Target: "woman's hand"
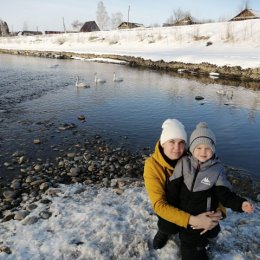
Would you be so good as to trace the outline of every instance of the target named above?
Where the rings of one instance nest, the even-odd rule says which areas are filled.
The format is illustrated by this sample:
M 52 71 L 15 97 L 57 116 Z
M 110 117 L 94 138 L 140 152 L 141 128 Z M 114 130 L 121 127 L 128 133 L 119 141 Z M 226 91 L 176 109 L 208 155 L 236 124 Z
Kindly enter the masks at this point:
M 203 231 L 199 234 L 203 234 L 209 230 L 213 229 L 218 223 L 219 221 L 222 217 L 222 213 L 220 212 L 204 212 L 206 213 L 202 213 L 196 216 L 190 216 L 189 223 L 193 229 L 203 229 Z
M 217 210 L 216 212 L 212 211 L 208 216 L 214 221 L 220 222 L 218 221 L 222 219 L 223 219 L 222 212 L 221 210 Z

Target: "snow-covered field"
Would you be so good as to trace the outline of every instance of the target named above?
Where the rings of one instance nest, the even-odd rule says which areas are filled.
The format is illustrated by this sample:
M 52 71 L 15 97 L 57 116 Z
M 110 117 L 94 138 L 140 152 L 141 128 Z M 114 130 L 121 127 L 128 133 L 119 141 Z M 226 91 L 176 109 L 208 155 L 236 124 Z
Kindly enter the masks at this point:
M 0 49 L 12 49 L 52 51 L 69 51 L 77 53 L 114 54 L 139 57 L 154 60 L 174 61 L 196 63 L 207 62 L 221 66 L 225 65 L 232 66 L 240 66 L 243 68 L 253 68 L 260 67 L 260 19 L 246 21 L 213 23 L 197 25 L 169 27 L 143 28 L 124 30 L 102 31 L 98 32 L 35 36 L 23 36 L 0 38 Z
M 100 188 L 76 184 L 67 186 L 63 185 L 58 188 L 58 192 L 47 192 L 44 198 L 52 201 L 48 204 L 36 202 L 37 207 L 23 220 L 13 220 L 0 224 L 0 250 L 5 246 L 11 250 L 11 254 L 0 252 L 0 260 L 74 260 L 111 260 L 148 259 L 179 260 L 179 240 L 174 236 L 162 250 L 152 250 L 152 241 L 157 229 L 156 224 L 157 218 L 152 212 L 145 188 L 140 185 L 134 185 L 130 188 L 126 188 L 122 194 L 118 195 L 117 190 L 110 188 Z M 258 204 L 254 213 L 250 215 L 228 211 L 228 217 L 221 222 L 222 230 L 217 241 L 217 245 L 212 248 L 211 259 L 218 260 L 253 260 L 260 259 L 260 227 L 259 223 L 260 215 L 260 209 Z M 43 219 L 39 217 L 40 212 L 47 212 L 52 214 L 49 219 Z M 31 217 L 37 217 L 38 221 L 33 224 L 26 224 Z M 55 196 L 49 194 L 56 194 Z

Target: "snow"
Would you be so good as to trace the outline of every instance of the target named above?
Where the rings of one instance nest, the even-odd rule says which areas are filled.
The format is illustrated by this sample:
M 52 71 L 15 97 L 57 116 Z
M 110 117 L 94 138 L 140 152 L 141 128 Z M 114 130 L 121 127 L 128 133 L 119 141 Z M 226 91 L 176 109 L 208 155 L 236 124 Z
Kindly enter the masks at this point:
M 29 259 L 42 260 L 46 259 L 69 260 L 79 259 L 90 260 L 96 260 L 161 259 L 166 260 L 179 259 L 179 238 L 173 237 L 162 250 L 152 250 L 152 240 L 157 230 L 157 218 L 151 208 L 147 194 L 143 185 L 126 187 L 122 195 L 118 195 L 113 188 L 102 188 L 98 186 L 86 186 L 82 184 L 67 185 L 60 185 L 57 196 L 53 196 L 47 191 L 43 198 L 49 198 L 53 203 L 45 205 L 39 202 L 34 202 L 38 207 L 32 211 L 23 221 L 13 220 L 0 223 L 0 256 L 0 260 L 25 260 Z M 133 56 L 154 60 L 175 61 L 195 63 L 207 62 L 218 65 L 240 66 L 244 68 L 259 68 L 260 62 L 260 20 L 256 20 L 226 23 L 217 23 L 187 26 L 109 31 L 55 35 L 33 36 L 0 37 L 0 49 L 54 51 L 67 51 L 75 53 L 74 58 L 79 58 L 76 53 L 112 54 Z M 229 211 L 226 219 L 221 222 L 222 230 L 218 238 L 217 244 L 212 248 L 211 258 L 215 260 L 233 260 L 260 259 L 259 247 L 260 239 L 260 208 L 258 202 L 254 213 L 249 215 Z M 27 219 L 34 216 L 39 217 L 39 213 L 47 210 L 53 214 L 49 219 L 39 219 L 35 224 L 26 224 Z M 9 254 L 1 251 L 4 246 L 9 247 L 13 253 Z M 213 44 L 207 46 L 209 42 Z
M 38 206 L 22 221 L 16 220 L 0 223 L 0 246 L 7 246 L 12 250 L 11 254 L 0 252 L 0 260 L 55 259 L 102 260 L 115 259 L 119 260 L 136 259 L 162 259 L 166 260 L 179 259 L 179 239 L 173 236 L 162 250 L 152 250 L 152 241 L 157 229 L 157 218 L 153 213 L 144 187 L 140 181 L 138 185 L 126 186 L 123 193 L 119 195 L 116 189 L 93 186 L 86 186 L 82 184 L 64 185 L 45 193 L 43 198 L 51 200 L 52 204 L 45 204 L 38 202 L 33 202 Z M 222 230 L 218 238 L 217 245 L 213 246 L 211 255 L 213 260 L 227 260 L 259 259 L 260 225 L 259 227 L 260 208 L 257 204 L 255 213 L 251 214 L 228 212 L 227 218 L 221 222 Z M 39 212 L 47 210 L 53 214 L 49 219 L 39 219 L 35 224 L 25 224 L 28 218 L 34 216 L 39 217 Z
M 170 61 L 176 61 L 188 63 L 197 63 L 206 62 L 220 66 L 240 66 L 243 68 L 256 68 L 260 66 L 260 19 L 254 19 L 254 20 L 231 22 L 213 23 L 197 25 L 168 27 L 142 28 L 84 33 L 71 33 L 54 35 L 32 36 L 0 37 L 0 49 L 27 50 L 52 51 L 62 51 L 78 53 L 107 54 L 127 55 L 128 56 L 141 57 L 145 59 Z

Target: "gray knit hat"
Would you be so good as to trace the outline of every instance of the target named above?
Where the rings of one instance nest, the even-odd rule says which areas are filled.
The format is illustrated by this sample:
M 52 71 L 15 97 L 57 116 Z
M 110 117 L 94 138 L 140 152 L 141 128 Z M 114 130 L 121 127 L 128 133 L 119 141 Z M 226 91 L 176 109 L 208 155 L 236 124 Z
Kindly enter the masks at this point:
M 201 144 L 205 144 L 209 145 L 214 155 L 215 152 L 216 138 L 214 134 L 210 128 L 209 130 L 207 123 L 203 122 L 201 122 L 197 124 L 196 128 L 192 133 L 190 137 L 190 141 L 189 148 L 190 152 L 193 154 L 195 147 Z

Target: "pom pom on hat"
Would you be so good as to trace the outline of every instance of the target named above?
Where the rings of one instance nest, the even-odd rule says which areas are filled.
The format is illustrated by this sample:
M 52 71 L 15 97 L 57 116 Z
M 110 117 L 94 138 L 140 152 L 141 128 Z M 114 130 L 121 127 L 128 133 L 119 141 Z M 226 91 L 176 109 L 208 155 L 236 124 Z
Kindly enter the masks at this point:
M 166 141 L 174 139 L 181 139 L 185 141 L 186 144 L 187 142 L 187 134 L 185 130 L 184 126 L 181 122 L 176 119 L 168 119 L 164 121 L 162 125 L 162 129 L 163 129 L 160 137 L 160 141 L 161 145 L 165 143 Z
M 213 130 L 209 129 L 207 123 L 203 122 L 199 122 L 201 123 L 197 124 L 196 128 L 192 133 L 190 137 L 190 141 L 189 148 L 190 152 L 193 154 L 195 147 L 201 144 L 207 144 L 211 149 L 214 155 L 215 151 L 216 139 L 215 134 L 211 131 Z

